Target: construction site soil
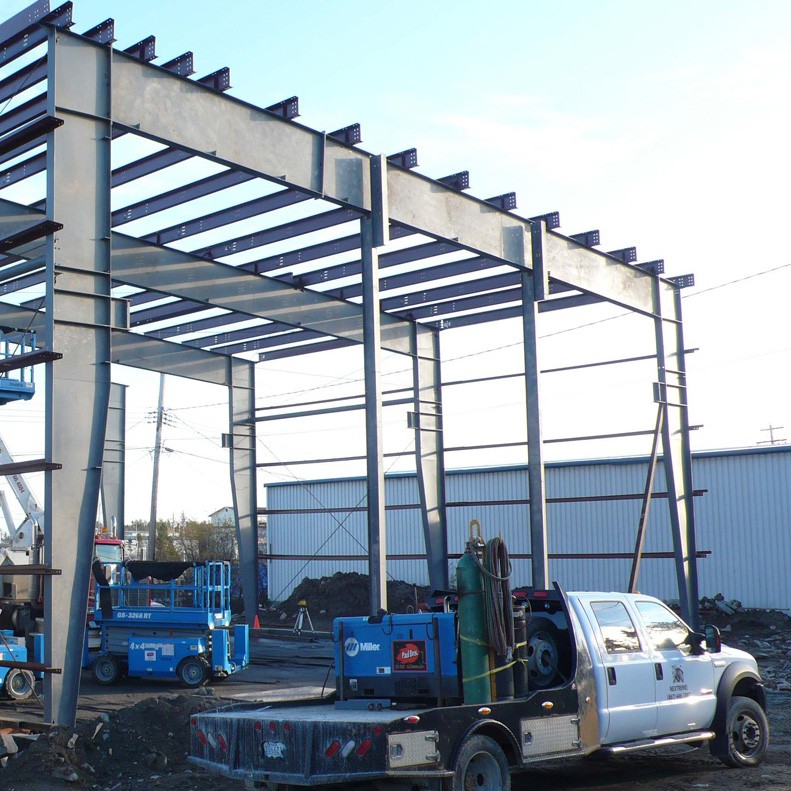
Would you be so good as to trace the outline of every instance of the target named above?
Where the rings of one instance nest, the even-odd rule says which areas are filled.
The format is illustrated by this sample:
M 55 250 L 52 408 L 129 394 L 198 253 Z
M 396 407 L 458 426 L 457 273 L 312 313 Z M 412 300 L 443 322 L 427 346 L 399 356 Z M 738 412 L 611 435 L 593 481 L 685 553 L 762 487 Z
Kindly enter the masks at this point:
M 92 684 L 87 672 L 82 687 L 89 689 L 89 706 L 82 705 L 76 728 L 57 727 L 32 739 L 14 736 L 19 751 L 9 756 L 0 772 L 0 788 L 4 791 L 47 791 L 60 788 L 89 789 L 93 791 L 140 791 L 147 789 L 218 791 L 242 788 L 242 783 L 207 774 L 186 761 L 189 748 L 189 718 L 192 713 L 243 700 L 288 698 L 317 693 L 327 672 L 331 646 L 327 637 L 294 641 L 292 628 L 301 600 L 315 601 L 314 610 L 326 609 L 320 621 L 338 612 L 352 613 L 359 603 L 347 578 L 341 610 L 336 610 L 333 591 L 344 579 L 333 582 L 305 581 L 303 590 L 269 614 L 292 639 L 285 655 L 281 650 L 286 641 L 256 636 L 252 644 L 257 661 L 239 676 L 250 674 L 255 683 L 233 685 L 230 680 L 193 692 L 183 692 L 174 684 L 131 685 L 132 694 L 120 697 Z M 648 751 L 606 761 L 570 761 L 546 763 L 512 779 L 515 791 L 557 791 L 561 789 L 593 791 L 685 791 L 692 789 L 791 791 L 791 619 L 779 612 L 741 611 L 726 615 L 718 610 L 706 614 L 706 620 L 718 624 L 727 643 L 755 654 L 769 691 L 770 748 L 765 762 L 756 769 L 729 770 L 710 756 L 707 749 L 676 748 L 674 752 Z M 404 585 L 405 597 L 410 607 L 414 601 L 414 586 Z M 291 666 L 288 680 L 283 676 L 285 663 Z M 280 621 L 280 613 L 286 613 L 285 624 Z M 123 700 L 137 701 L 123 707 Z
M 301 602 L 305 602 L 314 624 L 323 628 L 331 624 L 334 617 L 342 615 L 348 616 L 367 615 L 369 611 L 369 596 L 368 575 L 351 572 L 337 572 L 332 577 L 304 578 L 286 600 L 269 608 L 264 617 L 268 623 L 293 623 Z M 387 580 L 388 610 L 403 613 L 416 610 L 420 603 L 427 600 L 429 588 L 398 580 Z

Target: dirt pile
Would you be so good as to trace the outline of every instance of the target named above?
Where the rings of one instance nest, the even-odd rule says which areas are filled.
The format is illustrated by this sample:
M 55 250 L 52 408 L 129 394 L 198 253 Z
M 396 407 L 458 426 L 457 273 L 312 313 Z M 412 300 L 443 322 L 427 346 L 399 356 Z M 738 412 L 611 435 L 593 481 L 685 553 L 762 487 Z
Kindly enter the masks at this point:
M 345 616 L 365 615 L 369 614 L 368 576 L 354 572 L 338 572 L 331 576 L 318 579 L 304 578 L 287 599 L 272 611 L 280 621 L 296 618 L 300 601 L 306 601 L 313 622 L 330 623 L 334 617 Z M 429 591 L 427 587 L 419 586 L 399 580 L 389 580 L 387 584 L 388 610 L 395 613 L 414 611 L 420 603 L 425 601 Z
M 9 791 L 33 791 L 63 787 L 109 791 L 137 791 L 142 788 L 173 788 L 212 791 L 228 788 L 229 781 L 211 776 L 194 767 L 186 761 L 189 744 L 189 718 L 192 713 L 221 706 L 223 702 L 209 693 L 203 691 L 195 694 L 176 694 L 149 698 L 129 708 L 99 715 L 95 720 L 80 721 L 75 728 L 59 727 L 41 735 L 26 748 L 21 743 L 19 752 L 8 759 L 6 766 L 0 770 L 0 787 Z
M 741 609 L 730 614 L 719 611 L 701 613 L 703 623 L 712 623 L 720 628 L 723 642 L 727 645 L 744 650 L 753 655 L 757 660 L 763 681 L 767 689 L 783 692 L 791 692 L 791 617 L 780 611 Z

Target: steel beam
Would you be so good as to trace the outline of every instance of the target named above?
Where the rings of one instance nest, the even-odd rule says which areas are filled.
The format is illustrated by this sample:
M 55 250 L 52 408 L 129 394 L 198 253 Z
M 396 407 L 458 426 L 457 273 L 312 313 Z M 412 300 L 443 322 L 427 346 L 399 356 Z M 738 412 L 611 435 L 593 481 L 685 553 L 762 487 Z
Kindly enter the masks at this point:
M 680 289 L 655 277 L 655 315 L 662 317 L 654 319 L 657 354 L 658 382 L 654 398 L 665 408 L 662 432 L 663 460 L 668 496 L 668 503 L 682 616 L 695 629 L 700 623 L 698 603 L 698 580 L 696 560 L 696 546 L 688 409 Z
M 113 333 L 112 342 L 112 362 L 155 372 L 165 373 L 208 383 L 229 386 L 230 382 L 228 370 L 229 360 L 227 356 L 141 335 L 135 333 L 118 331 Z
M 116 123 L 136 133 L 247 171 L 256 173 L 312 194 L 365 210 L 370 210 L 370 188 L 368 169 L 368 156 L 323 134 L 187 79 L 119 52 L 113 52 L 113 78 L 114 84 L 112 117 Z M 240 137 L 235 133 L 244 129 Z
M 414 324 L 416 353 L 413 359 L 414 414 L 412 421 L 416 438 L 416 466 L 429 575 L 429 583 L 432 590 L 448 590 L 449 584 L 447 527 L 445 504 L 444 440 L 442 414 L 441 367 L 439 331 Z
M 353 234 L 266 258 L 234 266 L 240 271 L 246 271 L 261 274 L 278 270 L 283 271 L 288 267 L 305 264 L 311 260 L 359 249 L 359 234 Z M 359 276 L 361 271 L 361 262 L 357 260 L 346 265 L 327 267 L 295 277 L 286 272 L 280 277 L 286 283 L 302 289 L 309 285 L 343 277 Z M 135 324 L 177 317 L 195 312 L 202 308 L 198 304 L 183 300 L 178 302 L 156 308 L 139 316 Z M 160 298 L 157 294 L 150 292 L 142 292 L 131 297 L 133 305 L 141 305 Z M 348 294 L 340 295 L 332 292 L 324 292 L 345 299 L 361 294 L 362 285 L 352 285 Z M 392 226 L 390 232 L 391 239 L 409 235 L 413 232 Z M 380 256 L 380 267 L 390 264 L 390 259 Z M 300 226 L 293 226 L 294 235 L 301 227 L 305 233 L 310 227 Z M 387 254 L 404 257 L 402 252 Z M 277 195 L 296 194 L 283 191 Z
M 286 327 L 279 323 L 273 323 L 232 331 L 228 331 L 194 341 L 188 341 L 184 344 L 201 348 L 212 347 L 213 351 L 228 353 L 227 347 L 232 346 L 239 351 L 245 349 L 245 343 L 250 343 L 250 351 L 281 346 L 286 343 L 294 343 L 325 338 L 323 334 L 309 330 L 300 330 L 290 327 Z
M 0 327 L 9 329 L 33 331 L 37 336 L 37 348 L 48 348 L 45 333 L 47 324 L 46 319 L 46 313 L 27 308 L 0 302 Z
M 62 462 L 62 470 L 45 473 L 45 565 L 63 570 L 60 576 L 44 577 L 45 663 L 64 672 L 44 677 L 44 721 L 73 726 L 76 716 L 87 606 L 87 600 L 110 391 L 110 337 L 112 320 L 110 226 L 110 50 L 84 46 L 71 36 L 61 39 L 61 32 L 51 28 L 48 35 L 48 112 L 63 119 L 65 124 L 47 137 L 47 220 L 63 222 L 63 230 L 46 239 L 46 308 L 44 346 L 64 353 L 61 361 L 46 363 L 46 460 Z
M 422 261 L 431 257 L 458 252 L 458 247 L 444 242 L 430 242 L 382 254 L 380 258 L 380 270 L 393 266 L 418 261 Z M 359 275 L 361 271 L 361 261 L 358 260 L 321 268 L 300 276 L 301 285 L 307 286 L 325 284 L 333 280 L 348 278 L 355 275 Z M 361 285 L 353 285 L 345 289 L 347 298 L 361 294 Z M 385 275 L 381 280 L 383 288 L 388 279 Z M 412 233 L 399 233 L 398 237 L 402 238 Z M 391 233 L 391 238 L 396 238 L 396 234 Z M 488 262 L 489 265 L 500 262 Z
M 309 353 L 307 341 L 325 337 L 319 344 L 312 344 L 311 352 L 347 346 L 352 342 L 328 338 L 317 332 L 293 328 L 281 322 L 272 322 L 267 324 L 220 332 L 183 342 L 187 346 L 202 348 L 213 347 L 213 351 L 228 354 L 269 349 L 292 344 L 296 354 Z M 454 327 L 470 326 L 487 322 L 522 317 L 522 305 L 459 316 L 452 315 L 457 311 L 466 310 L 477 306 L 461 300 L 449 302 L 430 310 L 423 310 L 421 315 L 430 316 L 443 314 L 447 317 L 424 325 L 436 329 Z M 145 333 L 150 337 L 166 338 L 227 325 L 231 319 L 225 314 Z M 540 313 L 598 303 L 602 300 L 587 293 L 539 302 Z M 488 296 L 482 304 L 496 304 L 507 299 L 513 302 L 514 296 L 510 293 L 500 297 Z M 416 318 L 408 307 L 401 307 L 401 312 L 410 319 Z M 427 292 L 422 292 L 416 303 L 420 303 Z M 286 349 L 279 357 L 289 356 Z M 137 325 L 133 312 L 132 324 Z M 455 286 L 447 286 L 448 291 L 453 290 Z M 380 304 L 391 304 L 387 299 Z M 273 359 L 267 352 L 267 359 Z
M 207 306 L 235 311 L 253 317 L 282 321 L 293 326 L 301 326 L 327 334 L 361 343 L 363 339 L 363 308 L 356 304 L 339 300 L 314 291 L 302 291 L 279 280 L 238 270 L 232 266 L 199 258 L 193 255 L 169 248 L 157 246 L 123 234 L 112 233 L 113 279 L 129 284 L 200 302 Z M 409 322 L 384 314 L 380 319 L 382 345 L 388 350 L 403 353 L 411 352 Z
M 194 255 L 216 259 L 255 249 L 266 245 L 323 230 L 359 219 L 359 212 L 353 209 L 340 208 L 314 214 L 257 232 L 247 234 L 193 250 Z M 290 190 L 282 190 L 277 193 L 222 211 L 151 234 L 143 238 L 163 244 L 202 232 L 199 228 L 205 222 L 205 230 L 217 228 L 236 221 L 235 216 L 241 219 L 257 216 L 284 206 L 304 201 L 306 197 Z
M 180 335 L 213 329 L 222 328 L 246 320 L 236 318 L 227 313 L 201 319 L 194 319 L 161 329 L 149 331 L 145 334 L 150 337 L 166 339 Z M 235 331 L 222 329 L 216 336 L 208 336 L 186 343 L 191 346 L 202 348 L 215 345 L 211 338 L 228 335 Z M 260 327 L 270 327 L 272 323 L 260 323 Z M 293 328 L 282 325 L 282 331 L 289 330 Z M 134 313 L 132 313 L 132 326 L 135 326 Z
M 0 80 L 0 103 L 4 103 L 14 98 L 20 92 L 24 90 L 28 90 L 33 86 L 46 79 L 47 75 L 47 70 L 46 59 L 41 59 L 19 69 L 15 72 L 4 79 Z
M 123 539 L 125 535 L 124 495 L 125 491 L 125 427 L 126 405 L 126 385 L 111 383 L 110 398 L 102 466 L 101 487 L 101 499 L 105 530 L 112 532 L 114 527 L 116 537 Z
M 113 122 L 135 133 L 246 172 L 250 172 L 353 209 L 370 211 L 369 155 L 318 132 L 154 66 L 118 52 L 113 52 Z M 396 223 L 475 252 L 523 268 L 529 256 L 531 222 L 391 163 L 386 166 L 390 220 Z M 545 268 L 558 280 L 646 314 L 651 312 L 653 303 L 650 280 L 642 271 L 557 234 L 548 233 L 544 250 Z M 93 47 L 92 43 L 80 40 L 82 47 Z
M 144 217 L 148 217 L 165 210 L 182 204 L 229 188 L 252 180 L 254 177 L 248 174 L 227 170 L 222 172 L 190 183 L 126 206 L 114 211 L 112 217 L 114 226 L 124 224 Z
M 351 345 L 352 342 L 339 339 L 329 339 L 314 343 L 307 343 L 300 345 L 289 346 L 284 348 L 271 351 L 264 352 L 259 355 L 259 361 L 268 361 L 313 353 L 320 351 L 326 351 Z M 236 348 L 232 347 L 222 348 L 223 353 L 233 353 L 241 351 L 245 351 L 254 350 L 254 348 Z M 252 341 L 244 345 L 250 347 L 256 344 L 256 341 Z
M 252 628 L 258 612 L 258 554 L 256 470 L 255 383 L 255 365 L 249 361 L 232 359 L 229 366 L 230 378 L 229 394 L 230 474 L 240 562 L 240 570 L 246 620 Z

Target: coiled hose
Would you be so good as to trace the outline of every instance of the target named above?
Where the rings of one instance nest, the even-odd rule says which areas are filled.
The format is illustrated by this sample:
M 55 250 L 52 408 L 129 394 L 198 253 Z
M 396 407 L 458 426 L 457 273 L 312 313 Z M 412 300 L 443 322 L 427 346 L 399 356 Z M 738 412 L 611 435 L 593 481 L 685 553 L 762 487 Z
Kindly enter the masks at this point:
M 512 612 L 512 596 L 510 580 L 512 570 L 507 548 L 501 537 L 494 537 L 486 543 L 481 570 L 483 574 L 486 615 L 490 646 L 494 653 L 510 662 L 512 658 L 515 644 L 514 622 Z

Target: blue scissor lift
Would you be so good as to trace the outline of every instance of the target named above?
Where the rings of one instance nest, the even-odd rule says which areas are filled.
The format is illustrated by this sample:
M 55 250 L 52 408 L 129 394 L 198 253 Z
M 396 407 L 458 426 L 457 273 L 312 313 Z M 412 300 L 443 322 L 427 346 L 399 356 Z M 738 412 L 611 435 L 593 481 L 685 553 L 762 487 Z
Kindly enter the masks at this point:
M 249 663 L 249 633 L 247 624 L 232 626 L 230 601 L 231 565 L 226 561 L 183 562 L 128 561 L 120 565 L 112 580 L 107 580 L 100 563 L 96 560 L 93 567 L 98 593 L 94 619 L 100 631 L 100 649 L 86 658 L 98 683 L 106 685 L 114 683 L 121 675 L 144 678 L 179 679 L 186 687 L 199 687 L 210 678 L 223 678 L 244 668 Z
M 53 355 L 42 355 L 36 352 L 36 334 L 32 332 L 0 331 L 0 405 L 15 401 L 31 399 L 35 393 L 35 386 L 33 365 L 44 361 Z

